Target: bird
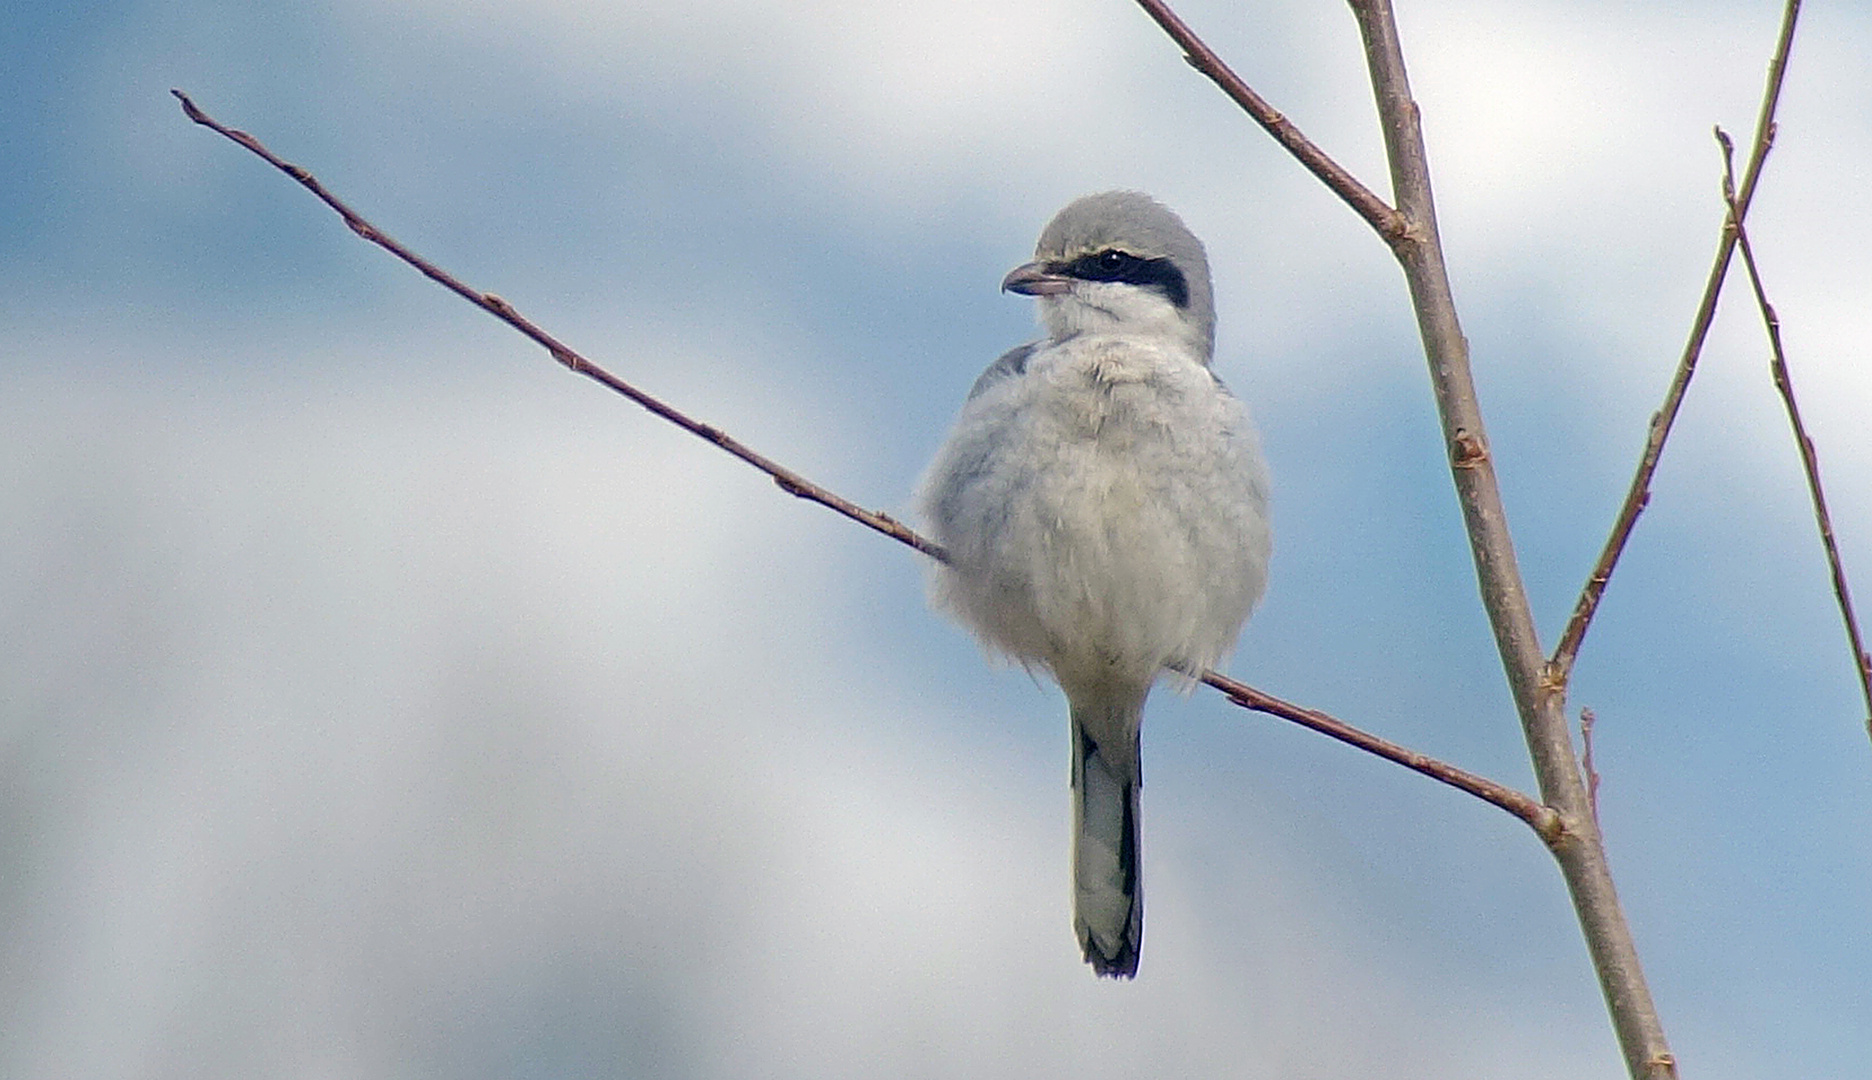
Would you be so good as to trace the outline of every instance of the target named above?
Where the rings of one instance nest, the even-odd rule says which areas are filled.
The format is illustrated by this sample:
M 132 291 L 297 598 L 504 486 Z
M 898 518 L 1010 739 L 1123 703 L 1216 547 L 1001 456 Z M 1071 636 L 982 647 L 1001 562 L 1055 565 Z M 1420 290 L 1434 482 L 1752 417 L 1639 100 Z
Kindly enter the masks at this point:
M 1268 473 L 1249 414 L 1211 369 L 1216 312 L 1205 247 L 1175 212 L 1140 191 L 1113 191 L 1079 197 L 1061 209 L 1040 234 L 1033 259 L 1007 273 L 1001 290 L 1035 298 L 1044 337 L 1006 352 L 979 376 L 918 488 L 917 508 L 946 555 L 931 577 L 932 604 L 973 631 L 989 652 L 1053 677 L 1068 699 L 1072 758 L 1074 929 L 1085 960 L 1099 977 L 1135 978 L 1143 931 L 1139 841 L 1140 733 L 1146 697 L 1166 674 L 1183 690 L 1230 651 L 1265 588 L 1271 549 Z

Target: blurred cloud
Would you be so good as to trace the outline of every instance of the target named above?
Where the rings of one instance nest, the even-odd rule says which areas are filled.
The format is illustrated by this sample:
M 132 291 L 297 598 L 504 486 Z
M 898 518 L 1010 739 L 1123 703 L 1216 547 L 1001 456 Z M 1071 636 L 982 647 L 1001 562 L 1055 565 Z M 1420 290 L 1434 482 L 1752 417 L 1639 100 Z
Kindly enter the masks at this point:
M 1063 730 L 1055 693 L 999 670 L 922 609 L 916 562 L 582 382 L 353 238 L 290 184 L 180 120 L 169 85 L 311 168 L 396 235 L 512 300 L 606 364 L 860 501 L 896 512 L 974 373 L 1030 323 L 994 286 L 1059 202 L 1105 186 L 1146 187 L 1181 209 L 1212 249 L 1222 305 L 1222 373 L 1255 407 L 1277 474 L 1276 582 L 1233 668 L 1251 680 L 1518 784 L 1529 782 L 1462 546 L 1407 308 L 1382 248 L 1121 4 L 435 3 L 254 9 L 213 1 L 23 11 L 0 132 L 23 161 L 0 182 L 0 763 L 0 1070 L 5 1077 L 930 1075 L 1613 1076 L 1619 1066 L 1571 915 L 1537 844 L 1457 797 L 1199 696 L 1153 704 L 1147 820 L 1151 941 L 1136 985 L 1095 984 L 1075 958 L 1067 925 Z M 1574 703 L 1594 705 L 1614 862 L 1679 1056 L 1697 1077 L 1849 1075 L 1872 1038 L 1861 900 L 1872 883 L 1872 788 L 1855 693 L 1754 314 L 1731 293 L 1651 505 L 1587 648 Z M 1721 222 L 1710 124 L 1748 131 L 1777 14 L 1771 5 L 1477 4 L 1448 0 L 1401 11 L 1449 245 L 1526 570 L 1544 628 L 1557 625 L 1599 543 L 1680 343 Z M 1830 481 L 1849 569 L 1872 574 L 1865 331 L 1872 221 L 1849 197 L 1872 172 L 1872 17 L 1811 7 L 1753 225 Z M 1185 16 L 1307 132 L 1373 182 L 1384 175 L 1349 16 L 1203 2 Z

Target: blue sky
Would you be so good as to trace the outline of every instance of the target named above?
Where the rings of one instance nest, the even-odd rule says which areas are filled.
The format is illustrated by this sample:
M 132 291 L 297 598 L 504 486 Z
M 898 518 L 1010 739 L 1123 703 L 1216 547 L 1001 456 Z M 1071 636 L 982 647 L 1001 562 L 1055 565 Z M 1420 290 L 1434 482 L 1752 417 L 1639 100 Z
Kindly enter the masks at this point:
M 1205 695 L 1156 695 L 1146 728 L 1147 947 L 1136 984 L 1097 983 L 1078 960 L 1068 921 L 1065 720 L 1056 690 L 999 667 L 925 608 L 916 556 L 779 492 L 747 468 L 555 367 L 539 350 L 354 238 L 301 190 L 180 116 L 170 86 L 308 167 L 388 231 L 535 318 L 597 361 L 862 503 L 899 513 L 979 367 L 1033 332 L 1028 301 L 995 293 L 1055 208 L 1088 190 L 1141 187 L 1176 207 L 1210 246 L 1220 306 L 1218 369 L 1257 414 L 1276 481 L 1274 579 L 1230 672 L 1511 784 L 1532 783 L 1474 587 L 1401 280 L 1378 242 L 1117 0 L 871 4 L 336 3 L 20 5 L 0 31 L 0 522 L 0 1074 L 12 1077 L 1616 1076 L 1622 1071 L 1558 874 L 1520 823 L 1448 790 Z M 1581 657 L 1571 705 L 1593 707 L 1612 865 L 1686 1077 L 1852 1076 L 1872 1052 L 1865 903 L 1872 877 L 1872 750 L 1758 324 L 1738 288 L 1723 310 L 1646 514 Z M 1405 44 L 1429 136 L 1448 251 L 1530 594 L 1550 639 L 1598 550 L 1688 325 L 1720 224 L 1712 125 L 1748 132 L 1779 13 L 1772 4 L 1477 3 L 1403 3 Z M 1872 603 L 1872 366 L 1866 300 L 1872 289 L 1872 19 L 1864 9 L 1809 6 L 1752 227 L 1828 477 L 1844 557 Z M 1255 86 L 1374 187 L 1384 175 L 1352 21 L 1342 6 L 1202 4 L 1184 14 Z

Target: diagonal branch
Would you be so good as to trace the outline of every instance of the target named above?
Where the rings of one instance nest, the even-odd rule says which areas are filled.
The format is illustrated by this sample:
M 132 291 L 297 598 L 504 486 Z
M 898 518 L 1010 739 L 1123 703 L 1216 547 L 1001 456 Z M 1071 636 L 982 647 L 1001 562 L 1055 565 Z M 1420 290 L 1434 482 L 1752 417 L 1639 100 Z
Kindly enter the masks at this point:
M 1405 218 L 1312 142 L 1283 115 L 1253 90 L 1190 29 L 1164 0 L 1137 0 L 1138 4 L 1184 51 L 1186 61 L 1218 86 L 1300 162 L 1372 226 L 1389 243 L 1396 243 L 1406 227 Z
M 818 503 L 942 562 L 947 558 L 941 547 L 884 513 L 864 509 L 755 451 L 714 426 L 698 421 L 603 369 L 547 333 L 498 296 L 473 289 L 378 229 L 329 192 L 307 169 L 281 159 L 250 134 L 223 125 L 200 110 L 184 92 L 171 89 L 189 119 L 236 142 L 298 182 L 338 214 L 354 233 L 386 250 L 441 285 L 489 313 L 545 348 L 558 363 L 611 389 L 658 416 L 715 445 L 764 473 L 789 494 Z
M 1650 499 L 1650 483 L 1696 367 L 1736 245 L 1736 231 L 1729 222 L 1739 225 L 1745 218 L 1775 133 L 1775 117 L 1801 1 L 1788 0 L 1756 125 L 1752 151 L 1731 215 L 1727 214 L 1720 242 L 1682 357 L 1659 411 L 1652 417 L 1644 451 L 1610 535 L 1580 595 L 1548 665 L 1548 678 L 1557 688 L 1566 686 L 1588 627 L 1637 520 Z
M 355 234 L 379 246 L 432 279 L 540 344 L 562 365 L 601 384 L 762 471 L 790 494 L 816 502 L 938 561 L 948 560 L 942 547 L 885 514 L 864 509 L 758 453 L 716 428 L 694 419 L 596 365 L 531 322 L 500 297 L 471 288 L 441 268 L 397 242 L 329 192 L 307 169 L 281 159 L 250 134 L 225 126 L 203 112 L 181 90 L 172 90 L 189 119 L 234 141 L 298 182 L 335 212 Z M 1217 673 L 1204 670 L 1194 677 L 1218 690 L 1239 707 L 1291 721 L 1442 782 L 1511 813 L 1551 840 L 1560 830 L 1559 815 L 1529 795 L 1370 734 L 1319 711 L 1296 706 Z
M 1208 670 L 1198 680 L 1225 694 L 1237 706 L 1281 718 L 1381 757 L 1474 796 L 1518 817 L 1551 843 L 1563 828 L 1558 813 L 1529 795 L 1370 734 L 1323 713 L 1283 701 L 1230 678 Z
M 1867 654 L 1837 546 L 1819 472 L 1816 450 L 1801 417 L 1786 360 L 1778 315 L 1768 299 L 1753 252 L 1734 185 L 1734 146 L 1728 135 L 1719 128 L 1715 131 L 1724 156 L 1723 194 L 1730 209 L 1730 220 L 1771 346 L 1771 370 L 1774 383 L 1782 399 L 1796 439 L 1834 589 L 1853 656 L 1855 670 L 1868 711 L 1868 731 L 1872 733 L 1872 657 Z

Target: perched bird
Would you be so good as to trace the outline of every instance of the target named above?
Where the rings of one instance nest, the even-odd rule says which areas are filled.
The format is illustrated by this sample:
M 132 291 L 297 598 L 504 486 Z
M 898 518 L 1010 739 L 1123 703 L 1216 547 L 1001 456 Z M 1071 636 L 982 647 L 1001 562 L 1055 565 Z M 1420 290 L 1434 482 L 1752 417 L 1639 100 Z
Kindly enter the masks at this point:
M 990 650 L 1053 675 L 1070 706 L 1074 830 L 1075 929 L 1086 960 L 1099 976 L 1134 977 L 1142 935 L 1139 848 L 1140 725 L 1146 696 L 1168 666 L 1192 676 L 1228 653 L 1265 586 L 1270 549 L 1267 474 L 1246 410 L 1211 371 L 1215 314 L 1204 246 L 1172 211 L 1142 193 L 1119 191 L 1081 197 L 1058 212 L 1039 238 L 1034 259 L 1008 273 L 1001 288 L 1037 298 L 1044 338 L 1009 351 L 981 374 L 921 485 L 920 510 L 949 556 L 932 581 L 933 600 L 978 635 Z

